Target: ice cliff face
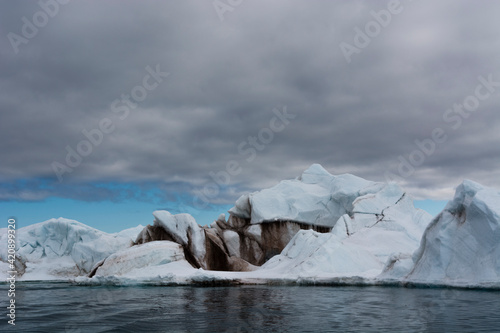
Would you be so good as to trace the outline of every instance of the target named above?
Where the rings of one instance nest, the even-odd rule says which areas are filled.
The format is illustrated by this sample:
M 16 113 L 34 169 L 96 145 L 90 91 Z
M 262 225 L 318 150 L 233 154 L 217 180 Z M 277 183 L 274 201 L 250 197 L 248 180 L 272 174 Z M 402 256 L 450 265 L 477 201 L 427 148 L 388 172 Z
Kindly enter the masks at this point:
M 145 244 L 149 242 L 161 240 L 174 242 L 182 246 L 186 260 L 194 267 L 212 270 L 238 271 L 253 270 L 253 265 L 237 256 L 231 256 L 227 246 L 224 241 L 223 234 L 219 233 L 217 229 L 212 229 L 200 226 L 190 214 L 180 214 L 174 215 L 166 211 L 155 211 L 153 214 L 155 218 L 153 225 L 146 226 L 138 236 L 134 244 Z M 218 222 L 224 221 L 223 213 Z
M 156 240 L 167 240 L 175 242 L 181 245 L 184 249 L 189 261 L 196 267 L 203 267 L 206 252 L 205 245 L 205 234 L 203 228 L 197 224 L 194 218 L 188 214 L 181 214 L 173 215 L 167 211 L 155 211 L 153 214 L 155 218 L 153 226 L 148 226 L 137 236 L 136 244 L 141 244 Z
M 125 230 L 116 234 L 108 234 L 73 220 L 58 218 L 21 228 L 16 232 L 16 267 L 19 275 L 25 274 L 24 278 L 47 277 L 65 277 L 83 275 L 88 273 L 96 263 L 121 249 L 131 246 L 133 242 L 131 237 L 135 237 L 141 227 Z M 3 246 L 0 250 L 0 260 L 7 262 L 7 248 Z M 7 244 L 7 233 L 3 233 L 0 237 L 0 243 Z
M 415 252 L 412 259 L 400 260 L 396 258 L 389 264 L 383 277 L 401 278 L 409 282 L 456 285 L 477 285 L 500 284 L 500 192 L 471 181 L 465 180 L 457 189 L 454 199 L 448 203 L 444 210 L 431 222 L 422 238 L 419 249 Z

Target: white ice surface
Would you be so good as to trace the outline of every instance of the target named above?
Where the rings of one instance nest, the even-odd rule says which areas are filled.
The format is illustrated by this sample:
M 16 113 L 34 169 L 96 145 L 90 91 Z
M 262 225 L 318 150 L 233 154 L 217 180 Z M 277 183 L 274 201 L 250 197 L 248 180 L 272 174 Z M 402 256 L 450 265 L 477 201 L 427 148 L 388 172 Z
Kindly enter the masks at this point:
M 227 248 L 229 255 L 232 256 L 240 257 L 240 238 L 238 233 L 234 231 L 230 230 L 224 230 L 223 233 L 224 242 Z
M 110 234 L 110 235 L 120 237 L 124 237 L 130 239 L 134 243 L 138 235 L 144 228 L 144 226 L 139 224 L 138 226 L 126 229 L 123 230 L 115 233 Z
M 440 284 L 460 286 L 477 286 L 500 285 L 500 192 L 471 181 L 466 180 L 458 187 L 454 198 L 445 208 L 430 224 L 425 232 L 419 248 L 413 255 L 413 265 L 408 271 L 405 281 L 429 284 Z M 384 275 L 390 277 L 398 274 L 389 271 Z
M 286 180 L 271 188 L 241 196 L 236 202 L 235 206 L 228 211 L 233 215 L 244 218 L 249 218 L 253 224 L 278 220 L 287 220 L 322 226 L 333 227 L 341 216 L 346 214 L 350 215 L 357 214 L 374 214 L 379 213 L 385 208 L 394 204 L 405 193 L 400 187 L 394 184 L 376 183 L 348 174 L 333 176 L 318 164 L 314 164 L 298 178 L 293 180 Z
M 381 273 L 388 259 L 395 254 L 410 256 L 418 247 L 422 235 L 426 227 L 432 218 L 429 214 L 414 207 L 412 199 L 397 184 L 371 183 L 358 181 L 354 184 L 363 184 L 363 188 L 356 191 L 348 191 L 349 186 L 345 185 L 334 192 L 338 202 L 357 195 L 352 201 L 349 212 L 339 217 L 331 233 L 323 234 L 308 230 L 299 232 L 289 243 L 281 254 L 270 259 L 262 268 L 277 273 L 316 277 L 342 276 L 346 277 L 359 276 L 374 278 Z M 328 175 L 324 175 L 322 179 L 328 179 Z M 346 192 L 356 193 L 351 195 Z M 308 180 L 314 177 L 309 176 Z
M 20 280 L 29 280 L 63 279 L 88 273 L 97 262 L 119 250 L 131 246 L 134 233 L 143 228 L 142 225 L 116 234 L 109 234 L 98 230 L 76 221 L 63 218 L 58 218 L 21 228 L 16 231 L 16 256 L 26 264 L 26 271 Z M 7 246 L 0 248 L 0 261 L 7 262 Z M 7 232 L 0 234 L 0 244 L 7 244 Z M 3 270 L 1 274 L 7 274 Z
M 196 221 L 190 214 L 178 214 L 174 215 L 167 211 L 157 211 L 153 212 L 155 219 L 154 224 L 162 227 L 174 237 L 175 241 L 184 246 L 189 246 L 195 257 L 201 260 L 205 255 L 206 251 L 205 246 L 205 235 L 204 231 Z
M 102 266 L 97 269 L 95 276 L 106 276 L 115 275 L 117 276 L 129 274 L 135 270 L 140 270 L 146 267 L 158 266 L 184 259 L 184 252 L 182 248 L 179 244 L 169 241 L 155 241 L 130 247 L 116 252 L 106 258 Z

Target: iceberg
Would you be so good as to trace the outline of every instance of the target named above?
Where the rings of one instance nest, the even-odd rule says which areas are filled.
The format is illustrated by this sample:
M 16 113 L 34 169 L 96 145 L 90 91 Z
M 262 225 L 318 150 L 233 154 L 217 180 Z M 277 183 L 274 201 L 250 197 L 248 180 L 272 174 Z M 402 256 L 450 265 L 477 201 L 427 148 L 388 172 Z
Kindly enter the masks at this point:
M 367 278 L 375 278 L 383 269 L 388 259 L 395 254 L 402 255 L 410 255 L 418 248 L 421 237 L 432 217 L 424 211 L 414 208 L 412 199 L 396 184 L 375 184 L 365 191 L 359 191 L 361 195 L 352 202 L 350 212 L 340 217 L 330 233 L 318 233 L 311 230 L 303 230 L 296 234 L 281 253 L 264 264 L 262 268 L 280 271 L 284 274 L 295 274 L 299 276 L 342 277 L 360 276 Z M 373 193 L 375 187 L 378 191 Z
M 335 176 L 330 174 L 320 165 L 314 164 L 296 179 L 283 181 L 274 187 L 240 197 L 233 208 L 229 210 L 230 216 L 228 225 L 237 225 L 236 229 L 240 237 L 255 248 L 251 253 L 254 257 L 245 254 L 248 245 L 239 244 L 240 252 L 234 251 L 253 264 L 260 265 L 281 252 L 271 263 L 265 265 L 266 268 L 276 265 L 283 266 L 286 261 L 294 261 L 282 252 L 288 244 L 287 252 L 293 250 L 293 246 L 310 249 L 313 256 L 322 256 L 317 251 L 331 245 L 327 257 L 334 254 L 330 250 L 342 244 L 352 246 L 354 252 L 367 251 L 376 259 L 365 267 L 383 267 L 384 262 L 393 251 L 411 253 L 417 248 L 422 234 L 432 217 L 422 210 L 414 208 L 412 199 L 397 184 L 372 182 L 349 174 Z M 319 265 L 318 269 L 325 269 L 333 274 L 336 270 L 333 265 Z M 238 238 L 233 234 L 225 232 L 225 236 L 232 238 L 231 244 L 238 243 Z M 316 239 L 311 244 L 308 239 Z M 218 222 L 218 227 L 224 227 Z M 305 246 L 303 242 L 310 244 Z M 360 272 L 356 269 L 352 272 Z
M 411 258 L 394 258 L 389 262 L 381 277 L 387 279 L 399 279 L 407 283 L 469 287 L 470 286 L 500 286 L 500 192 L 466 179 L 462 184 L 457 187 L 454 199 L 450 201 L 441 213 L 433 219 L 425 231 L 418 249 Z
M 395 183 L 372 182 L 349 174 L 334 176 L 315 163 L 295 179 L 283 181 L 271 188 L 241 196 L 229 211 L 229 217 L 222 213 L 210 226 L 200 226 L 190 214 L 172 214 L 167 211 L 155 211 L 153 223 L 112 234 L 102 232 L 75 221 L 60 218 L 19 229 L 17 236 L 18 270 L 25 280 L 50 279 L 74 279 L 77 283 L 90 284 L 112 283 L 117 284 L 140 283 L 165 284 L 256 284 L 260 283 L 303 284 L 417 284 L 464 287 L 500 288 L 500 192 L 468 180 L 458 186 L 455 196 L 435 219 L 424 211 L 414 207 L 412 197 Z M 0 268 L 8 268 L 6 248 L 0 251 Z M 4 232 L 0 239 L 6 241 Z
M 18 229 L 16 235 L 16 259 L 15 263 L 18 274 L 25 280 L 65 279 L 71 277 L 88 274 L 95 264 L 117 251 L 132 245 L 136 235 L 144 227 L 140 225 L 134 228 L 125 230 L 115 234 L 109 234 L 90 227 L 82 223 L 69 219 L 59 218 L 50 220 Z M 7 263 L 7 247 L 3 247 L 0 251 L 0 260 Z M 7 233 L 2 233 L 0 240 L 2 244 L 7 244 Z
M 351 175 L 333 176 L 319 165 L 314 164 L 296 179 L 283 181 L 274 187 L 240 197 L 229 211 L 228 221 L 223 213 L 210 227 L 198 225 L 190 214 L 172 214 L 166 211 L 154 211 L 154 224 L 146 226 L 134 244 L 145 244 L 156 241 L 171 241 L 182 246 L 186 260 L 196 269 L 215 271 L 253 272 L 237 275 L 242 278 L 264 273 L 277 279 L 294 276 L 331 278 L 361 276 L 371 279 L 379 275 L 388 259 L 396 255 L 410 255 L 417 249 L 425 228 L 432 218 L 429 214 L 414 207 L 411 198 L 399 185 L 373 182 Z

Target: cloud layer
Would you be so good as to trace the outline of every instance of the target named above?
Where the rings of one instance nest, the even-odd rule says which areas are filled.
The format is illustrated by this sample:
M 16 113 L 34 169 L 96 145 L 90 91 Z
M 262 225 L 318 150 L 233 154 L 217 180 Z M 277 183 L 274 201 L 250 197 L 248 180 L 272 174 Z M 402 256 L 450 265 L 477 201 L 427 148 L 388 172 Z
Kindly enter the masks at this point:
M 295 177 L 312 163 L 320 163 L 334 174 L 348 172 L 372 180 L 385 180 L 388 174 L 395 175 L 410 192 L 420 198 L 449 199 L 453 188 L 465 177 L 500 188 L 500 119 L 499 115 L 500 83 L 500 26 L 497 15 L 500 4 L 447 1 L 401 1 L 385 26 L 375 20 L 389 10 L 388 1 L 268 1 L 216 2 L 178 1 L 73 1 L 66 4 L 45 0 L 38 2 L 1 2 L 0 7 L 0 147 L 2 158 L 0 165 L 0 200 L 38 200 L 51 195 L 90 199 L 97 183 L 157 184 L 168 196 L 205 190 L 214 181 L 210 175 L 226 169 L 229 161 L 235 161 L 240 168 L 210 199 L 216 203 L 233 202 L 239 193 L 271 185 L 282 179 Z M 83 131 L 97 130 L 106 118 L 113 127 L 73 169 L 63 173 L 61 184 L 54 170 L 54 161 L 67 166 L 67 146 L 76 151 L 86 137 Z M 493 91 L 483 86 L 479 92 L 490 94 L 469 111 L 453 111 L 454 104 L 473 103 L 476 89 L 490 75 Z M 30 39 L 22 35 L 26 21 L 43 24 L 42 3 L 57 11 Z M 273 131 L 269 124 L 283 107 L 293 116 L 281 131 Z M 146 85 L 159 84 L 152 89 L 145 89 L 147 67 L 170 73 L 159 82 L 150 77 Z M 429 143 L 435 129 L 441 129 L 446 141 Z M 340 44 L 354 46 L 358 50 L 347 59 Z M 252 147 L 252 137 L 257 139 L 254 160 L 246 149 Z M 360 30 L 370 42 L 360 47 Z M 13 44 L 11 32 L 26 40 Z M 427 152 L 415 142 L 427 143 Z

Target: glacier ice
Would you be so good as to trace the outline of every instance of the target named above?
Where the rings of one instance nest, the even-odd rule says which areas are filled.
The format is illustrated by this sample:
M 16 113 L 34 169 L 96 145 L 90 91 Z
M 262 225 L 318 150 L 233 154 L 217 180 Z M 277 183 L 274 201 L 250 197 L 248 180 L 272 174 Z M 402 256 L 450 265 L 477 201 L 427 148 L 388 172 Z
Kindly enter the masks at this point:
M 386 262 L 394 253 L 410 255 L 418 246 L 421 237 L 431 217 L 427 213 L 414 208 L 412 201 L 406 193 L 402 191 L 400 187 L 394 184 L 378 184 L 356 199 L 352 202 L 352 213 L 341 216 L 330 233 L 319 233 L 309 230 L 303 230 L 296 234 L 281 253 L 263 265 L 263 269 L 271 269 L 298 275 L 329 276 L 353 276 L 376 277 L 382 270 Z M 378 188 L 378 192 L 372 193 L 373 188 Z
M 23 279 L 42 279 L 61 278 L 87 274 L 96 263 L 119 250 L 131 246 L 136 235 L 143 226 L 128 229 L 116 234 L 109 234 L 98 230 L 76 221 L 63 218 L 57 218 L 18 229 L 16 233 L 16 264 L 18 273 L 23 275 Z M 0 260 L 7 262 L 7 248 L 1 247 L 0 252 Z M 0 243 L 7 244 L 7 233 L 3 233 L 0 237 Z
M 185 259 L 182 247 L 177 243 L 169 241 L 154 241 L 143 244 L 117 251 L 106 258 L 96 269 L 95 276 L 107 276 L 133 274 L 134 270 L 139 270 L 145 267 L 158 266 L 170 263 L 171 262 Z
M 286 180 L 271 188 L 249 194 L 244 195 L 237 200 L 234 207 L 229 210 L 229 214 L 246 219 L 250 219 L 250 224 L 255 224 L 279 220 L 284 221 L 294 221 L 318 226 L 333 227 L 340 216 L 352 211 L 352 202 L 359 196 L 362 190 L 369 191 L 375 183 L 363 179 L 349 174 L 334 176 L 330 174 L 319 164 L 314 164 L 303 173 L 299 178 L 292 180 Z
M 81 283 L 153 283 L 157 284 L 224 283 L 378 283 L 409 283 L 457 286 L 476 286 L 500 288 L 500 191 L 466 180 L 457 188 L 455 196 L 434 220 L 428 213 L 414 207 L 412 198 L 398 184 L 372 182 L 349 174 L 333 176 L 316 163 L 296 179 L 283 181 L 271 188 L 241 196 L 230 210 L 228 219 L 223 213 L 209 226 L 200 226 L 190 214 L 172 214 L 166 211 L 154 211 L 154 223 L 145 227 L 140 226 L 113 234 L 107 234 L 72 220 L 54 219 L 18 230 L 19 269 L 25 271 L 22 279 L 76 278 Z M 0 267 L 6 267 L 6 249 L 0 249 Z M 0 240 L 4 241 L 6 233 L 2 233 Z M 83 277 L 90 272 L 92 277 Z
M 440 284 L 460 286 L 493 285 L 500 285 L 500 192 L 466 179 L 462 184 L 458 186 L 453 200 L 449 202 L 442 212 L 429 224 L 422 238 L 420 246 L 413 256 L 411 261 L 407 259 L 390 263 L 391 267 L 385 270 L 383 276 L 387 278 L 399 278 L 407 282 L 430 284 Z

